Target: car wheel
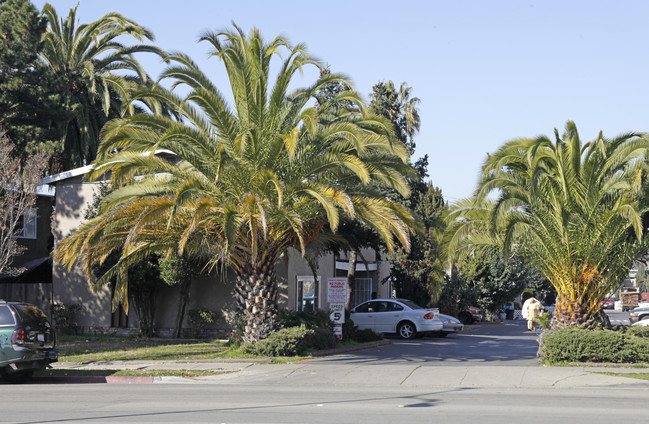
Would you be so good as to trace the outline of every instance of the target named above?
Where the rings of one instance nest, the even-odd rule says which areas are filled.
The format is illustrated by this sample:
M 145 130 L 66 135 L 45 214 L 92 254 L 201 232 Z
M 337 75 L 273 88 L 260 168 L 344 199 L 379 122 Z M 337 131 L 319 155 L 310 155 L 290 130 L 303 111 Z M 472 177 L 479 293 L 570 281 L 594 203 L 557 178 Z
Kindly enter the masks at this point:
M 34 370 L 29 370 L 15 371 L 9 370 L 6 368 L 2 368 L 0 371 L 0 375 L 2 379 L 9 383 L 16 384 L 23 383 L 32 377 Z
M 411 339 L 415 337 L 417 333 L 416 331 L 416 327 L 410 322 L 406 321 L 399 324 L 397 332 L 402 339 Z
M 438 334 L 439 337 L 446 337 L 450 334 L 449 333 L 444 331 L 440 331 Z
M 469 325 L 473 323 L 473 318 L 472 314 L 466 311 L 463 311 L 458 314 L 458 319 L 461 323 L 465 325 Z
M 649 320 L 649 315 L 644 315 L 646 316 L 642 316 L 640 319 L 640 321 L 647 320 Z

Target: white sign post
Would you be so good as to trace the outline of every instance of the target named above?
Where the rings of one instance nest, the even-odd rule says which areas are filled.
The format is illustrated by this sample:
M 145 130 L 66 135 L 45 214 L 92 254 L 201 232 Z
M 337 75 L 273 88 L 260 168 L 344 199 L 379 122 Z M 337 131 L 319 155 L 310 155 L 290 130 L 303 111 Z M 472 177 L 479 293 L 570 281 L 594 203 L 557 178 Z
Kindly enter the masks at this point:
M 345 320 L 345 305 L 347 297 L 347 278 L 328 278 L 327 283 L 328 283 L 327 300 L 329 302 L 331 311 L 330 318 L 334 323 L 334 333 L 338 339 L 342 339 L 342 327 Z

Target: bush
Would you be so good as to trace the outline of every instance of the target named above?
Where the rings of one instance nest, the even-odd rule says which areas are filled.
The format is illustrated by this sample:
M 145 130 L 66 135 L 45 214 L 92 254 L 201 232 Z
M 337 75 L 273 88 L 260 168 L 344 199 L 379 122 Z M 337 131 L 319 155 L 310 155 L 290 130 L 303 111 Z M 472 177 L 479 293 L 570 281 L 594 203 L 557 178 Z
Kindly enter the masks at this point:
M 78 330 L 78 325 L 77 320 L 79 312 L 82 310 L 82 306 L 78 304 L 74 304 L 54 303 L 52 306 L 52 317 L 57 331 L 63 334 L 77 334 Z
M 296 327 L 284 328 L 271 334 L 267 339 L 262 340 L 255 344 L 247 344 L 242 347 L 243 352 L 267 356 L 287 356 L 306 355 L 308 351 L 324 349 L 331 347 L 331 333 L 327 333 L 326 331 L 310 329 L 303 325 Z
M 322 310 L 306 312 L 302 311 L 294 311 L 283 309 L 279 311 L 278 316 L 281 328 L 297 327 L 303 325 L 307 328 L 312 329 L 327 329 L 333 332 L 333 323 L 329 317 L 329 312 Z
M 649 338 L 649 327 L 643 326 L 636 326 L 634 327 L 628 327 L 627 334 L 629 334 L 638 337 L 645 338 Z
M 188 318 L 191 330 L 192 330 L 192 337 L 197 338 L 202 338 L 206 336 L 206 330 L 213 326 L 218 318 L 218 313 L 214 311 L 210 310 L 202 309 L 193 309 L 188 312 Z
M 384 334 L 375 332 L 371 329 L 367 329 L 359 330 L 357 326 L 353 322 L 351 319 L 347 319 L 343 325 L 343 341 L 352 341 L 360 343 L 382 340 Z
M 625 363 L 649 362 L 649 342 L 646 338 L 633 335 L 636 330 L 624 332 L 607 330 L 588 330 L 573 328 L 565 328 L 554 332 L 544 337 L 541 353 L 543 360 L 550 363 L 567 362 L 592 362 Z

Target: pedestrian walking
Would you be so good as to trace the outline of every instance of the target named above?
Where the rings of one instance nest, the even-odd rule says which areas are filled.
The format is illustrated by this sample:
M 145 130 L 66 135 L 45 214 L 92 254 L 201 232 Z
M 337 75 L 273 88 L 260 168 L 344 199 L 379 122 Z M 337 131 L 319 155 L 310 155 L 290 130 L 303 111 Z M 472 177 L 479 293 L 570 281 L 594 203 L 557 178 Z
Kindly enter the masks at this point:
M 527 306 L 528 331 L 536 330 L 536 324 L 540 323 L 538 319 L 541 313 L 541 307 L 539 302 L 536 299 L 532 298 Z

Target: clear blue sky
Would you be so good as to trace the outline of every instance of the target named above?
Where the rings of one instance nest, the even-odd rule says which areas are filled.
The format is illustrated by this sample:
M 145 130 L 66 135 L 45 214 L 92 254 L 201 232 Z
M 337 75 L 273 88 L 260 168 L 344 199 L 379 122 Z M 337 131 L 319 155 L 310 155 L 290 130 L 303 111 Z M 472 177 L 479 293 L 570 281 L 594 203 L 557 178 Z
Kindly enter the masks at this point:
M 540 1 L 440 1 L 338 1 L 276 1 L 81 0 L 78 10 L 79 22 L 87 23 L 110 11 L 116 11 L 151 29 L 156 37 L 155 45 L 167 50 L 180 50 L 192 56 L 217 84 L 225 84 L 223 67 L 216 59 L 206 60 L 208 45 L 196 43 L 201 31 L 227 28 L 233 20 L 246 31 L 254 25 L 269 39 L 281 33 L 294 42 L 304 42 L 311 53 L 329 65 L 333 71 L 351 76 L 357 90 L 367 97 L 373 85 L 380 81 L 406 82 L 420 100 L 421 131 L 416 138 L 418 157 L 428 153 L 430 179 L 451 202 L 471 195 L 484 157 L 510 138 L 551 135 L 555 127 L 561 130 L 567 120 L 575 121 L 584 140 L 594 139 L 601 129 L 609 138 L 629 131 L 649 131 L 649 1 Z M 65 16 L 78 0 L 55 0 L 50 2 L 61 16 Z M 151 75 L 156 78 L 163 66 L 157 61 L 141 58 Z M 313 81 L 313 75 L 305 74 L 304 85 Z M 33 1 L 40 9 L 45 1 Z

